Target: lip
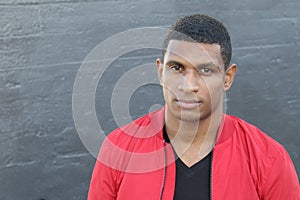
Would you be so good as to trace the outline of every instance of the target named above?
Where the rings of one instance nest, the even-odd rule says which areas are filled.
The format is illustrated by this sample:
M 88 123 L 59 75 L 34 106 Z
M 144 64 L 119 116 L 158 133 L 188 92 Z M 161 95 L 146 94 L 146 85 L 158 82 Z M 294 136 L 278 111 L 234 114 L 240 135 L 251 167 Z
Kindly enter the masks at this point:
M 198 108 L 201 104 L 202 102 L 198 100 L 190 100 L 180 99 L 176 99 L 175 101 L 178 106 L 184 109 L 193 109 Z

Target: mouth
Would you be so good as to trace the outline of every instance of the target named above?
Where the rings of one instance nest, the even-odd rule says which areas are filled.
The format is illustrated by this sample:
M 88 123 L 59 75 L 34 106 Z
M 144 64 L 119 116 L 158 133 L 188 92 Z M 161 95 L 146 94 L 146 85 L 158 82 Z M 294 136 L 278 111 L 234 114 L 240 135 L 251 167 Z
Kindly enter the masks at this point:
M 199 107 L 202 103 L 201 101 L 197 100 L 192 100 L 180 99 L 176 99 L 175 102 L 178 106 L 184 109 L 194 109 Z

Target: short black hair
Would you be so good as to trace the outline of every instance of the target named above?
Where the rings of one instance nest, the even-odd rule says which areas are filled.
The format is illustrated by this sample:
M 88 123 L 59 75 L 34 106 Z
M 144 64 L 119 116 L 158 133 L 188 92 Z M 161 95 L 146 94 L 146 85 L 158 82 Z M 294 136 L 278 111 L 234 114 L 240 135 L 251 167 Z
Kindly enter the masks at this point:
M 231 60 L 232 50 L 230 38 L 229 34 L 225 26 L 219 21 L 213 18 L 206 15 L 200 14 L 195 14 L 193 15 L 186 16 L 179 19 L 171 26 L 163 44 L 163 59 L 166 52 L 167 47 L 171 39 L 172 40 L 182 40 L 186 41 L 202 43 L 211 44 L 219 44 L 221 48 L 221 55 L 225 66 L 224 66 L 226 70 L 229 65 Z

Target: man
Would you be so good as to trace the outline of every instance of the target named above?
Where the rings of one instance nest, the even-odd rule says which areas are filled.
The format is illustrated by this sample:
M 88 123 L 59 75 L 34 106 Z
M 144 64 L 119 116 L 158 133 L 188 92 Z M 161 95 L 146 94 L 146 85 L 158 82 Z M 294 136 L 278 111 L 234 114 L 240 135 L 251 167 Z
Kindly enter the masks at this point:
M 208 16 L 197 14 L 180 18 L 171 28 L 164 42 L 162 58 L 156 61 L 159 80 L 163 88 L 163 92 L 166 105 L 162 110 L 151 113 L 138 119 L 131 123 L 112 132 L 103 143 L 96 163 L 91 182 L 88 199 L 93 200 L 104 199 L 135 200 L 162 199 L 166 200 L 177 199 L 188 200 L 192 199 L 235 200 L 300 200 L 298 178 L 291 160 L 288 154 L 284 148 L 257 128 L 238 118 L 224 114 L 224 94 L 232 85 L 236 71 L 236 65 L 230 64 L 231 56 L 231 44 L 229 35 L 222 23 Z

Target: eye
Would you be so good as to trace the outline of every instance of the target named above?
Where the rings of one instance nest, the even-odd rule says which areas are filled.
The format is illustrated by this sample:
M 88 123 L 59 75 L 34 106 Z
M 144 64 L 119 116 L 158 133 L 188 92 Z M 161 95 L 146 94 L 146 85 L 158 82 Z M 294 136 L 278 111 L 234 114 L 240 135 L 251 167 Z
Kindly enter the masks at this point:
M 206 74 L 212 73 L 212 69 L 208 68 L 209 67 L 205 67 L 201 69 L 200 72 Z
M 182 66 L 176 65 L 171 65 L 170 68 L 175 71 L 182 71 L 183 70 Z

